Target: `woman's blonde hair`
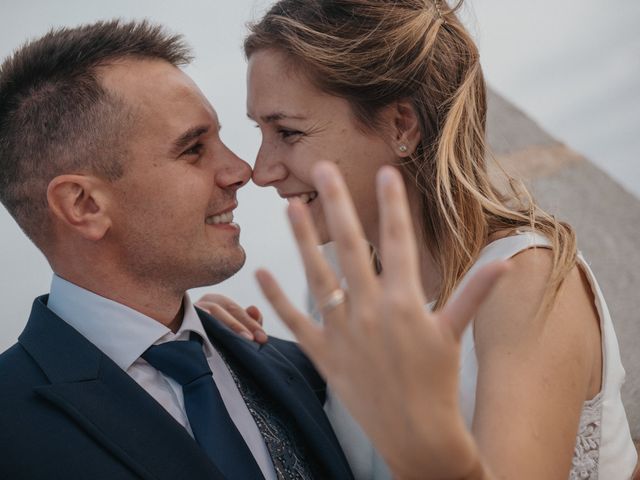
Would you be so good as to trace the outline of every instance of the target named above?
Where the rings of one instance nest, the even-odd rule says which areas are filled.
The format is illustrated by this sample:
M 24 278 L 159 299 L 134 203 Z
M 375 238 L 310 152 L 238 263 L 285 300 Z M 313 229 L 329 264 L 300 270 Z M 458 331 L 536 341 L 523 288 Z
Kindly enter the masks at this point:
M 420 121 L 421 141 L 410 157 L 401 163 L 403 174 L 421 193 L 421 232 L 440 271 L 442 282 L 434 308 L 442 307 L 493 234 L 524 228 L 539 232 L 551 240 L 553 255 L 553 264 L 542 310 L 550 307 L 564 279 L 576 262 L 576 240 L 572 229 L 538 207 L 521 183 L 508 177 L 509 192 L 500 192 L 491 184 L 486 167 L 485 126 L 486 122 L 486 90 L 476 45 L 455 14 L 462 1 L 451 8 L 441 0 L 279 0 L 258 23 L 252 25 L 244 46 L 247 57 L 261 49 L 276 49 L 286 54 L 295 70 L 303 74 L 322 91 L 348 100 L 359 124 L 363 129 L 376 130 L 380 111 L 397 100 L 410 100 Z

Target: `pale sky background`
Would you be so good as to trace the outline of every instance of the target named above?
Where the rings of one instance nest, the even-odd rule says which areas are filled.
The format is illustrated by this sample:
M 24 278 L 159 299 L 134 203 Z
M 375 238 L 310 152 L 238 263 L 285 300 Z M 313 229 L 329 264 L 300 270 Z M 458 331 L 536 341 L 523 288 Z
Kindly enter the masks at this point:
M 585 155 L 636 195 L 640 194 L 640 2 L 636 0 L 605 2 L 598 0 L 539 0 L 532 2 L 517 0 L 467 0 L 463 17 L 479 43 L 485 75 L 494 88 L 528 113 L 555 136 Z M 131 19 L 148 18 L 184 34 L 196 53 L 196 62 L 186 70 L 196 81 L 215 107 L 223 125 L 222 138 L 232 150 L 252 164 L 260 141 L 259 133 L 245 117 L 245 62 L 240 50 L 247 20 L 256 19 L 271 2 L 266 0 L 184 0 L 180 2 L 163 0 L 66 0 L 62 1 L 28 0 L 16 1 L 0 0 L 0 57 L 4 58 L 25 40 L 42 35 L 52 26 L 71 25 L 116 17 Z M 267 331 L 283 336 L 289 335 L 263 300 L 252 274 L 259 265 L 269 267 L 282 282 L 293 299 L 302 307 L 305 303 L 305 287 L 303 273 L 284 216 L 284 203 L 273 191 L 249 185 L 240 192 L 236 220 L 242 227 L 241 240 L 247 252 L 247 263 L 239 274 L 211 289 L 235 298 L 242 305 L 256 304 L 265 312 Z M 52 274 L 44 258 L 21 232 L 4 208 L 0 207 L 0 306 L 3 312 L 0 321 L 0 352 L 13 344 L 26 323 L 33 298 L 48 291 Z M 198 289 L 191 297 L 196 298 L 206 289 Z

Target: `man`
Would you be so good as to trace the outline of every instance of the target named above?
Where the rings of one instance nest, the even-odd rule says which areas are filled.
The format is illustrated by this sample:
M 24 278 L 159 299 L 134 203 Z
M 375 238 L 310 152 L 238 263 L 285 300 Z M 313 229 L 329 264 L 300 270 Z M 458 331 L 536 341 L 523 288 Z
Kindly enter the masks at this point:
M 36 298 L 29 321 L 17 344 L 0 356 L 0 478 L 170 479 L 265 478 L 352 478 L 348 466 L 322 410 L 324 383 L 294 344 L 274 339 L 262 348 L 231 333 L 210 316 L 194 308 L 185 292 L 189 288 L 217 283 L 233 275 L 245 262 L 237 225 L 232 222 L 237 190 L 249 180 L 251 169 L 220 142 L 218 116 L 194 83 L 177 67 L 189 62 L 189 53 L 181 39 L 147 23 L 124 23 L 113 21 L 54 31 L 22 47 L 0 66 L 0 199 L 21 227 L 46 256 L 54 272 L 50 295 Z

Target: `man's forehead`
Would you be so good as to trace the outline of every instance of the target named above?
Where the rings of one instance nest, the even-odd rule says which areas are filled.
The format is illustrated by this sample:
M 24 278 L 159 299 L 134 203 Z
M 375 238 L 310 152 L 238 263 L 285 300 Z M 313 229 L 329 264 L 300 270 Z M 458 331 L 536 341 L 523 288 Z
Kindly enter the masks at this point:
M 195 83 L 177 67 L 163 60 L 157 59 L 150 59 L 133 57 L 115 60 L 97 68 L 100 81 L 105 88 L 125 96 L 132 93 L 136 98 L 145 97 L 152 97 L 159 93 L 164 94 L 174 92 L 178 95 L 197 89 Z
M 192 79 L 178 68 L 163 60 L 134 58 L 119 60 L 100 68 L 100 76 L 102 85 L 118 96 L 130 107 L 134 114 L 149 117 L 155 121 L 161 121 L 163 116 L 167 122 L 174 123 L 170 120 L 179 121 L 181 115 L 200 117 L 208 117 L 217 123 L 217 117 L 213 108 Z

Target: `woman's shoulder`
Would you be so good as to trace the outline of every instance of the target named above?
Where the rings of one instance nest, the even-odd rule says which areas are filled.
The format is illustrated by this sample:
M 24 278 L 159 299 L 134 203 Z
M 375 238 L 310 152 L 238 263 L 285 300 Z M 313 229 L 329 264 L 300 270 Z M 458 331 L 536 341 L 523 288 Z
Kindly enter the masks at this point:
M 547 291 L 554 266 L 554 255 L 550 241 L 540 234 L 532 232 L 525 232 L 500 238 L 488 244 L 479 258 L 484 264 L 496 260 L 509 260 L 510 268 L 503 276 L 488 299 L 480 309 L 476 318 L 476 335 L 484 330 L 483 325 L 499 323 L 501 327 L 514 331 L 517 336 L 520 332 L 538 328 L 548 328 L 547 323 L 557 315 L 584 318 L 590 316 L 597 320 L 598 314 L 594 305 L 594 293 L 587 272 L 577 263 L 569 270 L 556 293 Z M 545 296 L 551 294 L 553 302 L 548 312 L 541 310 Z M 568 328 L 571 323 L 563 322 Z
M 580 442 L 589 441 L 590 456 L 597 456 L 596 469 L 608 478 L 613 471 L 633 468 L 635 457 L 620 396 L 620 388 L 624 379 L 624 370 L 620 362 L 616 338 L 606 304 L 593 273 L 580 253 L 564 279 L 548 313 L 539 316 L 539 308 L 548 286 L 548 280 L 553 268 L 554 252 L 550 247 L 551 243 L 541 235 L 528 232 L 523 235 L 505 236 L 486 246 L 495 259 L 510 260 L 511 266 L 474 320 L 471 336 L 477 361 L 476 372 L 484 370 L 484 374 L 475 374 L 483 380 L 477 387 L 495 402 L 495 391 L 504 392 L 511 385 L 518 385 L 512 399 L 527 403 L 526 407 L 518 403 L 518 408 L 535 408 L 535 401 L 551 403 L 565 416 L 580 413 L 577 444 L 573 469 L 581 467 Z M 597 449 L 593 447 L 594 431 L 598 434 Z M 535 394 L 542 391 L 546 392 L 543 398 Z
M 543 356 L 553 356 L 558 361 L 569 360 L 575 368 L 574 373 L 585 381 L 585 398 L 590 398 L 599 391 L 601 366 L 596 360 L 601 349 L 600 322 L 590 275 L 578 262 L 568 271 L 557 292 L 550 292 L 548 287 L 554 264 L 554 252 L 549 248 L 550 242 L 540 235 L 532 232 L 500 238 L 494 242 L 502 252 L 507 251 L 510 267 L 485 303 L 479 310 L 474 322 L 474 336 L 476 352 L 479 363 L 499 352 L 516 359 L 522 355 L 530 359 Z M 551 303 L 547 310 L 544 303 L 551 294 Z

